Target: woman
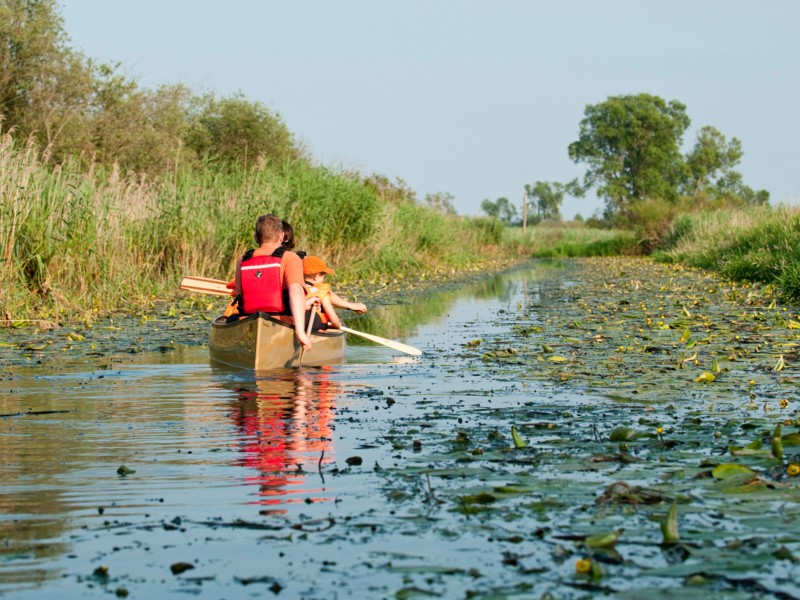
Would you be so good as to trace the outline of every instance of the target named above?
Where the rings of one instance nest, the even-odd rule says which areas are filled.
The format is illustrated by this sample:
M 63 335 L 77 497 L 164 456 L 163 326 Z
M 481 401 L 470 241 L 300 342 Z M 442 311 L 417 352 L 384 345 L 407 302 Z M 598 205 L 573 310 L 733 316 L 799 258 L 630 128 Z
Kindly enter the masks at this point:
M 283 237 L 282 246 L 288 250 L 293 250 L 295 246 L 295 239 L 293 227 L 286 221 L 282 219 L 283 233 Z M 301 259 L 305 257 L 307 253 L 304 251 L 295 251 Z

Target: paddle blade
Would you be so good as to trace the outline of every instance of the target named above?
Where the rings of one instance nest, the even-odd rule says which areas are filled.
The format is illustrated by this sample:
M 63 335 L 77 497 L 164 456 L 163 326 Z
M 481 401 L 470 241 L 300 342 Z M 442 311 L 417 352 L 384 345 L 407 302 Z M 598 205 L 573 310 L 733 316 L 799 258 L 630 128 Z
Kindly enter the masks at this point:
M 190 291 L 214 295 L 227 296 L 231 296 L 231 289 L 227 288 L 226 282 L 218 280 L 192 276 L 185 276 L 180 283 L 180 289 Z
M 418 356 L 422 355 L 422 351 L 412 346 L 363 332 L 358 331 L 342 326 L 339 329 L 346 332 L 368 339 L 374 342 L 413 356 Z

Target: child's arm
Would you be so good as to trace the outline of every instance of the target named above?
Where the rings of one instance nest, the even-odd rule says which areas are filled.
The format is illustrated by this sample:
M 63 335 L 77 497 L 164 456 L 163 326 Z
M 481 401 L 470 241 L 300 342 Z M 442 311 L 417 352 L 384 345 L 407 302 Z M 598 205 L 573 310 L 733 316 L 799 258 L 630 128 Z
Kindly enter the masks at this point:
M 330 323 L 334 328 L 341 328 L 342 324 L 341 321 L 336 313 L 331 300 L 330 294 L 324 297 L 321 301 L 322 308 Z
M 331 290 L 329 295 L 333 305 L 338 307 L 345 308 L 358 313 L 361 314 L 367 311 L 367 307 L 362 303 L 353 303 L 346 300 L 336 294 Z

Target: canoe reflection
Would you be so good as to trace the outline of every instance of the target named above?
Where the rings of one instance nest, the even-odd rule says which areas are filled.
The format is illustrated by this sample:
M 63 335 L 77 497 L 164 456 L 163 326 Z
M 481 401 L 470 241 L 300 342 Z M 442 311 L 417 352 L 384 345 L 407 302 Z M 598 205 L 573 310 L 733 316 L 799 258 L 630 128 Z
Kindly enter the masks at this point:
M 322 367 L 312 370 L 298 369 L 286 372 L 269 379 L 260 379 L 236 390 L 239 394 L 233 402 L 231 414 L 240 434 L 236 444 L 243 454 L 235 464 L 254 469 L 256 474 L 245 477 L 246 484 L 259 486 L 258 499 L 255 503 L 270 507 L 262 510 L 262 514 L 285 513 L 281 505 L 299 502 L 325 502 L 333 499 L 325 495 L 324 467 L 334 461 L 333 435 L 334 403 L 340 392 L 339 385 L 330 377 L 329 368 Z

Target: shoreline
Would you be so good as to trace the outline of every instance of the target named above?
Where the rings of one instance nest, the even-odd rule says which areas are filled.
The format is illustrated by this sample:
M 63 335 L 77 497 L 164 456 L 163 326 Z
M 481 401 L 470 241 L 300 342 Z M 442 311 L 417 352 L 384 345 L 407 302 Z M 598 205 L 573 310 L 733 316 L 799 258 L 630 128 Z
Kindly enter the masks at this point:
M 206 296 L 210 301 L 203 303 L 203 295 L 177 290 L 171 297 L 138 305 L 128 312 L 112 312 L 91 322 L 78 319 L 66 319 L 59 323 L 45 320 L 34 321 L 18 320 L 29 325 L 0 327 L 4 338 L 0 344 L 0 367 L 30 367 L 62 360 L 65 364 L 79 360 L 98 363 L 98 368 L 109 368 L 111 362 L 118 362 L 122 357 L 143 352 L 172 352 L 178 347 L 208 344 L 208 324 L 224 307 L 223 298 Z M 337 293 L 351 300 L 364 301 L 370 309 L 385 306 L 411 303 L 410 295 L 465 285 L 489 272 L 496 274 L 517 268 L 534 259 L 515 257 L 511 259 L 494 258 L 479 262 L 462 269 L 442 269 L 436 272 L 427 272 L 421 277 L 400 276 L 358 285 L 334 284 Z

